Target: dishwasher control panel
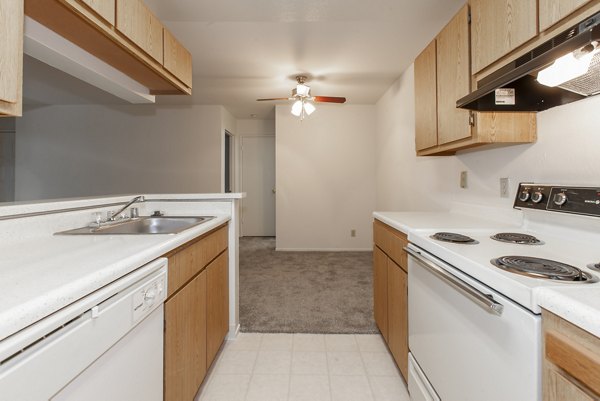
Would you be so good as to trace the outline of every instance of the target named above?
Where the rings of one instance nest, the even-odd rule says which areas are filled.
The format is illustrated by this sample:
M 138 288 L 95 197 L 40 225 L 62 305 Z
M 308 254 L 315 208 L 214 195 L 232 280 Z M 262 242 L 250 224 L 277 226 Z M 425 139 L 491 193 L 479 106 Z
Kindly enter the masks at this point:
M 514 203 L 514 208 L 535 209 L 566 213 L 600 217 L 600 187 L 577 187 L 553 185 L 545 185 L 525 183 L 520 183 Z
M 132 308 L 133 318 L 133 322 L 136 322 L 140 320 L 152 311 L 166 299 L 166 295 L 167 275 L 165 271 L 151 281 L 146 283 L 135 291 L 132 298 L 133 302 Z

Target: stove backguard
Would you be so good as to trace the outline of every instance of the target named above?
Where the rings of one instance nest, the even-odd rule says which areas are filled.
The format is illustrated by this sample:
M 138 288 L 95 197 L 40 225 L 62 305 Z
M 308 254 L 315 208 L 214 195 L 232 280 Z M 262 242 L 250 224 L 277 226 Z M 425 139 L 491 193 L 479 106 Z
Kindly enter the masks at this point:
M 552 185 L 544 185 L 529 183 L 521 183 L 515 197 L 514 208 L 521 209 L 523 208 L 592 216 L 596 217 L 600 217 L 600 187 L 575 187 Z

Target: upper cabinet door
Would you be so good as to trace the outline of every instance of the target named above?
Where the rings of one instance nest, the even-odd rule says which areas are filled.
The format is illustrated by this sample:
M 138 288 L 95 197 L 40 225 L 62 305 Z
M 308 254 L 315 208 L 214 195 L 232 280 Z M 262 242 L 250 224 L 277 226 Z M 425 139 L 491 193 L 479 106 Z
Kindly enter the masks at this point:
M 471 0 L 472 24 L 472 61 L 473 73 L 477 73 L 510 52 L 537 35 L 537 0 Z M 555 0 L 560 3 L 565 0 Z
M 539 15 L 540 31 L 544 31 L 576 10 L 587 3 L 588 3 L 592 0 L 539 0 Z
M 469 111 L 456 108 L 456 101 L 470 92 L 470 81 L 469 38 L 468 8 L 466 4 L 440 33 L 437 38 L 437 89 L 438 119 L 437 132 L 439 145 L 470 137 L 471 131 L 469 123 Z
M 163 64 L 163 26 L 160 21 L 147 7 L 141 0 L 117 0 L 117 22 L 116 27 L 121 32 L 129 39 L 157 61 Z
M 415 101 L 415 134 L 416 150 L 423 150 L 437 145 L 437 101 L 436 42 L 434 39 L 415 60 L 414 69 Z
M 81 2 L 89 7 L 101 17 L 114 26 L 115 24 L 115 13 L 116 7 L 115 0 L 79 0 Z
M 190 88 L 192 87 L 192 57 L 190 52 L 165 28 L 164 31 L 164 67 Z
M 20 116 L 21 114 L 23 53 L 23 33 L 24 11 L 24 0 L 0 0 L 0 115 L 7 115 Z

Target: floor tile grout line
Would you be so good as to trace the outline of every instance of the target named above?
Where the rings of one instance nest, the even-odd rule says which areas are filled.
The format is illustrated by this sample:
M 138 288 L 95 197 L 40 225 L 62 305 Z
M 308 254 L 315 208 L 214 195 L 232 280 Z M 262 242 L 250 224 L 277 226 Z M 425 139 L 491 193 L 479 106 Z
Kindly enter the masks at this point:
M 248 385 L 246 389 L 244 397 L 244 401 L 246 401 L 248 397 L 251 383 L 254 376 L 254 371 L 256 367 L 257 362 L 261 347 L 262 347 L 262 342 L 264 338 L 264 334 L 260 334 L 260 339 L 258 349 L 256 352 L 256 356 L 250 372 L 250 377 L 248 383 Z
M 375 392 L 373 391 L 373 387 L 371 382 L 369 373 L 367 370 L 362 353 L 362 352 L 359 351 L 359 353 L 363 367 L 365 372 L 365 376 L 367 381 L 371 396 L 372 400 L 375 401 Z M 356 339 L 355 337 L 355 341 L 357 341 Z

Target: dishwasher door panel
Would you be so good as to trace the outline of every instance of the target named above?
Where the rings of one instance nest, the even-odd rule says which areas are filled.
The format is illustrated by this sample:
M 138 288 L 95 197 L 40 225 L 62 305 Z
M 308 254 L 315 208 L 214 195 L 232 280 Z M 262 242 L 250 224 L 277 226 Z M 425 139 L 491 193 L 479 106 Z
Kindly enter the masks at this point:
M 420 254 L 476 290 L 492 297 L 505 307 L 500 315 L 490 313 L 464 294 L 432 272 L 413 256 L 409 256 L 409 349 L 432 387 L 443 401 L 535 401 L 541 399 L 541 337 L 540 317 L 528 311 L 470 277 L 419 249 Z

